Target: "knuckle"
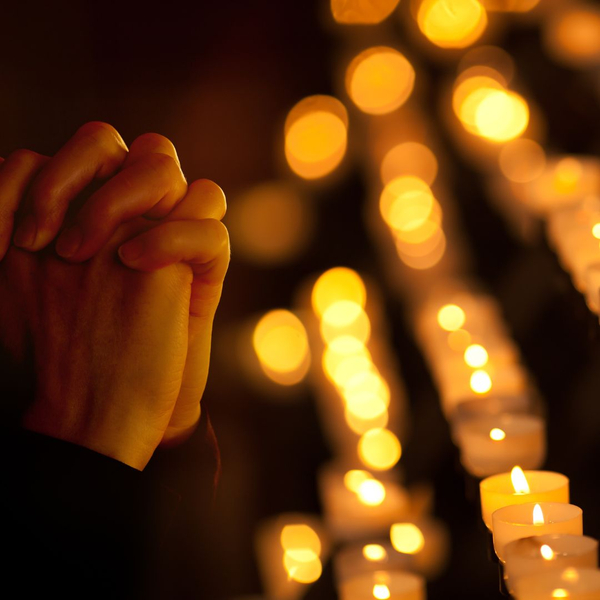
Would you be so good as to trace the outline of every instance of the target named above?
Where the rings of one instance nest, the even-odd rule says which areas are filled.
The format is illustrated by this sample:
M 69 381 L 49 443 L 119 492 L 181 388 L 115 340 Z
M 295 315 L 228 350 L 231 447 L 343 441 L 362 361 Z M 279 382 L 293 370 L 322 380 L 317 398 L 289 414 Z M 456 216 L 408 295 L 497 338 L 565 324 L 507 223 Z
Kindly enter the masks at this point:
M 227 209 L 227 203 L 225 194 L 220 186 L 211 180 L 207 179 L 200 179 L 191 183 L 189 187 L 189 191 L 210 198 L 210 201 L 216 213 L 220 213 L 218 218 L 222 218 L 225 216 Z
M 207 222 L 211 228 L 211 232 L 213 239 L 213 243 L 219 248 L 229 248 L 230 242 L 229 233 L 227 228 L 221 221 L 214 219 L 208 219 Z
M 18 149 L 11 153 L 7 159 L 7 162 L 12 164 L 16 166 L 21 166 L 25 167 L 32 166 L 36 164 L 41 160 L 42 156 L 34 151 L 26 149 Z
M 167 150 L 168 153 L 176 155 L 175 147 L 171 141 L 163 135 L 155 133 L 146 133 L 137 137 L 131 145 L 131 148 L 138 147 L 146 151 L 150 151 L 154 149 L 159 150 Z
M 105 147 L 117 147 L 124 148 L 125 145 L 119 133 L 114 127 L 107 123 L 99 121 L 93 121 L 85 124 L 79 128 L 77 135 L 82 137 L 91 139 L 95 143 Z
M 148 168 L 152 171 L 154 176 L 158 179 L 158 184 L 167 189 L 171 187 L 174 184 L 179 184 L 182 180 L 181 171 L 173 158 L 166 154 L 159 153 L 149 154 L 145 161 Z

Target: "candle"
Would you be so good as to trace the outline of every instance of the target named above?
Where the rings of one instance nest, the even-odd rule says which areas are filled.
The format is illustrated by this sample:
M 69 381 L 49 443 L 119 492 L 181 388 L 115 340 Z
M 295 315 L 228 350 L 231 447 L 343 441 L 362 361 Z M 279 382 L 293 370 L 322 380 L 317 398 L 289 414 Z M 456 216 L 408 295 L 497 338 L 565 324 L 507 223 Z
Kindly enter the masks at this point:
M 499 559 L 505 562 L 505 547 L 509 542 L 526 537 L 554 533 L 566 533 L 576 535 L 582 535 L 582 509 L 571 504 L 553 502 L 525 503 L 506 506 L 495 511 L 492 515 L 494 548 Z
M 539 416 L 520 414 L 503 414 L 503 415 L 474 418 L 462 424 L 457 431 L 458 444 L 461 451 L 461 461 L 466 470 L 476 476 L 480 477 L 503 472 L 517 464 L 529 469 L 539 468 L 545 459 L 546 449 L 545 422 Z
M 519 600 L 553 600 L 557 598 L 568 598 L 572 600 L 597 600 L 600 596 L 600 571 L 596 569 L 584 569 L 568 568 L 564 570 L 531 575 L 520 578 L 516 583 L 515 590 L 515 597 Z
M 339 600 L 425 600 L 426 596 L 424 579 L 420 576 L 405 572 L 395 571 L 378 571 L 370 574 L 356 576 L 341 583 L 338 589 Z
M 504 573 L 508 589 L 512 594 L 517 579 L 526 575 L 538 573 L 542 574 L 571 567 L 596 569 L 598 565 L 598 541 L 590 537 L 565 534 L 550 534 L 516 540 L 507 544 L 505 551 L 506 559 Z
M 410 512 L 410 500 L 406 491 L 395 481 L 377 479 L 367 471 L 355 469 L 345 471 L 339 467 L 330 465 L 324 468 L 319 474 L 319 488 L 326 523 L 333 536 L 339 540 L 357 540 L 378 535 L 385 536 L 393 523 Z
M 534 502 L 569 502 L 569 481 L 567 477 L 559 473 L 544 471 L 521 471 L 516 468 L 510 473 L 505 473 L 492 476 L 480 481 L 480 488 L 482 515 L 484 521 L 488 529 L 492 529 L 492 516 L 493 512 L 503 507 L 510 505 Z M 525 481 L 521 479 L 524 474 Z

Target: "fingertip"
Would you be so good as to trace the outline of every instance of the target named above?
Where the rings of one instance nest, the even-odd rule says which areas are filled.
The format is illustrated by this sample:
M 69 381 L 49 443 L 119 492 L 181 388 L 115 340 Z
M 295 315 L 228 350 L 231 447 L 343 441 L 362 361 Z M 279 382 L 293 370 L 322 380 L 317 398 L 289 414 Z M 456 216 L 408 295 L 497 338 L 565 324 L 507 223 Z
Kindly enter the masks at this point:
M 128 266 L 134 267 L 138 265 L 144 253 L 144 244 L 142 240 L 138 239 L 134 239 L 120 246 L 118 250 L 119 258 L 120 256 L 122 262 Z

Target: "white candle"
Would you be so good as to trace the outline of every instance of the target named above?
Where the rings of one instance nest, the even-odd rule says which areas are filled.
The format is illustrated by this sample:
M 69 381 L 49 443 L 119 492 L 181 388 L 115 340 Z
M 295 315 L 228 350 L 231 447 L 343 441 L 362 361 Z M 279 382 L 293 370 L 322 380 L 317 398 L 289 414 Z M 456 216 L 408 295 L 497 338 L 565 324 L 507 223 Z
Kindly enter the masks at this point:
M 542 574 L 571 567 L 596 569 L 598 565 L 598 541 L 590 537 L 565 534 L 550 534 L 516 540 L 507 544 L 505 551 L 506 559 L 504 567 L 504 576 L 506 580 L 508 590 L 513 593 L 516 580 L 524 576 L 537 573 Z
M 513 482 L 513 471 L 492 476 L 480 481 L 480 489 L 482 512 L 482 517 L 488 529 L 492 529 L 492 516 L 493 512 L 505 506 L 533 502 L 569 502 L 569 479 L 562 474 L 548 471 L 524 471 L 525 481 L 520 484 L 517 480 L 517 490 Z M 518 487 L 522 484 L 526 487 Z
M 457 430 L 457 438 L 461 453 L 461 461 L 466 470 L 477 477 L 482 477 L 507 471 L 514 465 L 518 464 L 527 469 L 537 469 L 543 464 L 546 452 L 545 422 L 538 416 L 519 414 L 503 414 L 503 415 L 474 418 L 462 424 Z
M 519 600 L 554 600 L 558 598 L 568 598 L 572 600 L 598 600 L 600 596 L 600 571 L 596 569 L 584 569 L 568 568 L 561 571 L 530 575 L 521 578 L 516 582 L 515 591 L 515 597 Z
M 426 596 L 424 578 L 407 572 L 377 571 L 377 572 L 364 575 L 360 575 L 341 583 L 338 589 L 339 600 L 425 600 Z
M 582 509 L 572 504 L 549 502 L 529 503 L 506 506 L 494 512 L 492 516 L 494 549 L 499 559 L 505 562 L 505 546 L 512 541 L 531 536 L 555 533 L 565 533 L 575 535 L 582 535 Z

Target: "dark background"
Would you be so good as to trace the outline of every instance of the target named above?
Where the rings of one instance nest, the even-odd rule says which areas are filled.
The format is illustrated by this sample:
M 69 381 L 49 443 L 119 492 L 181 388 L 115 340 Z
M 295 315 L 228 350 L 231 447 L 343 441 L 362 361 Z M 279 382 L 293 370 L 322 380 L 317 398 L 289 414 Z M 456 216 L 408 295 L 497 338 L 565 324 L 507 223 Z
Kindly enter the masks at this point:
M 173 140 L 189 181 L 203 176 L 218 181 L 232 202 L 244 187 L 279 175 L 281 131 L 287 110 L 303 96 L 331 92 L 337 40 L 321 26 L 322 3 L 315 0 L 276 2 L 272 0 L 172 3 L 73 2 L 22 2 L 3 7 L 0 34 L 0 156 L 24 146 L 51 155 L 87 120 L 104 120 L 117 128 L 127 143 L 143 132 L 158 132 Z M 309 390 L 299 390 L 293 402 L 270 403 L 247 385 L 229 342 L 231 333 L 248 317 L 272 308 L 291 306 L 298 282 L 308 275 L 344 263 L 376 279 L 382 288 L 399 363 L 409 392 L 414 433 L 401 459 L 408 482 L 430 481 L 436 485 L 435 515 L 450 528 L 452 553 L 446 574 L 428 586 L 429 598 L 498 598 L 497 565 L 488 558 L 488 539 L 479 518 L 476 484 L 461 470 L 429 375 L 405 321 L 403 307 L 389 290 L 361 219 L 365 187 L 357 167 L 351 165 L 345 178 L 322 193 L 314 242 L 303 256 L 282 268 L 259 268 L 237 259 L 235 251 L 215 329 L 215 356 L 203 404 L 209 409 L 222 451 L 223 475 L 211 532 L 205 534 L 191 500 L 182 511 L 189 526 L 178 530 L 181 556 L 174 561 L 182 597 L 191 597 L 194 589 L 205 589 L 205 597 L 217 600 L 260 591 L 252 538 L 258 520 L 286 511 L 319 512 L 315 471 L 329 457 Z M 548 408 L 549 454 L 546 467 L 570 476 L 572 501 L 584 509 L 585 534 L 600 536 L 598 467 L 600 455 L 600 345 L 597 320 L 588 310 L 542 238 L 529 246 L 513 237 L 487 200 L 482 180 L 460 157 L 439 123 L 438 132 L 449 163 L 444 166 L 474 253 L 476 275 L 496 294 Z M 548 122 L 547 150 L 597 154 L 600 141 L 599 107 L 590 79 L 552 63 L 543 52 L 536 23 L 511 23 L 496 42 L 514 56 L 520 79 L 544 113 Z M 435 62 L 412 47 L 429 85 L 422 99 L 436 120 L 435 104 L 443 81 L 455 66 Z M 313 598 L 334 598 L 327 574 L 308 594 Z M 176 474 L 194 498 L 194 470 L 182 468 Z M 411 40 L 398 19 L 392 21 L 403 45 L 411 50 Z

